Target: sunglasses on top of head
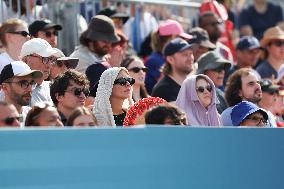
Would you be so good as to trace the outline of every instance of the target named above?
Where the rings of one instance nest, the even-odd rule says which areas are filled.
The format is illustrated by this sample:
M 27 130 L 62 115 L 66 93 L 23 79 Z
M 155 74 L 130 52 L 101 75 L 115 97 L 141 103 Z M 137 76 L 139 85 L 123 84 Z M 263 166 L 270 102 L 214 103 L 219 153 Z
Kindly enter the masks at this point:
M 121 77 L 123 78 L 119 78 L 114 81 L 114 84 L 118 84 L 122 86 L 128 85 L 127 84 L 128 82 L 131 86 L 132 85 L 135 83 L 135 79 L 133 78 L 125 77 Z
M 24 37 L 30 36 L 30 34 L 26 31 L 16 31 L 12 32 L 8 32 L 8 33 L 20 35 Z
M 44 32 L 46 37 L 51 37 L 52 35 L 57 36 L 58 36 L 58 30 L 57 32 L 56 30 L 52 32 L 48 31 L 42 31 Z
M 144 67 L 132 67 L 134 68 L 130 68 L 129 71 L 131 71 L 135 73 L 139 73 L 140 71 L 141 70 L 146 73 L 148 70 L 148 68 Z
M 212 91 L 212 87 L 209 85 L 205 87 L 201 86 L 197 87 L 196 90 L 197 92 L 204 93 L 205 92 L 205 88 L 208 92 L 211 92 Z

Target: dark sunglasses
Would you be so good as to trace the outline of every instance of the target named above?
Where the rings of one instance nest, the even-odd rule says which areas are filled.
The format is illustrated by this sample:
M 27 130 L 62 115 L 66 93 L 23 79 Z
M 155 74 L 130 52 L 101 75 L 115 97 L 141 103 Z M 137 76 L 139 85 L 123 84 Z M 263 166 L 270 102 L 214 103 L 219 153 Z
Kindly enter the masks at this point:
M 86 97 L 88 97 L 90 93 L 89 89 L 85 88 L 74 88 L 69 91 L 67 92 L 73 92 L 74 95 L 78 97 L 80 96 L 82 92 L 83 92 Z
M 6 125 L 11 125 L 15 122 L 14 121 L 18 120 L 16 121 L 22 122 L 23 118 L 21 117 L 8 117 L 2 120 Z
M 15 83 L 19 85 L 20 86 L 22 87 L 20 88 L 27 89 L 30 85 L 33 86 L 35 85 L 35 81 L 33 80 L 30 81 L 26 80 L 19 80 L 21 81 L 11 82 L 4 82 L 7 83 Z
M 130 69 L 129 70 L 129 71 L 133 71 L 135 73 L 139 73 L 140 71 L 141 70 L 146 73 L 148 70 L 148 68 L 144 67 L 134 67 Z
M 284 45 L 284 41 L 278 40 L 279 41 L 274 41 L 270 43 L 274 45 L 277 47 L 282 47 Z
M 119 78 L 114 81 L 114 84 L 118 84 L 122 86 L 128 85 L 127 84 L 128 82 L 131 86 L 132 85 L 135 83 L 135 79 L 134 78 L 122 77 L 123 78 Z
M 196 88 L 197 92 L 204 93 L 205 89 L 209 92 L 210 92 L 212 91 L 212 87 L 210 86 L 202 87 L 204 86 L 200 86 Z
M 26 31 L 16 31 L 12 32 L 8 32 L 8 33 L 22 35 L 24 37 L 30 36 L 30 34 Z
M 57 36 L 58 36 L 58 30 L 57 32 L 56 30 L 52 32 L 48 31 L 44 31 L 46 37 L 51 37 L 52 35 Z

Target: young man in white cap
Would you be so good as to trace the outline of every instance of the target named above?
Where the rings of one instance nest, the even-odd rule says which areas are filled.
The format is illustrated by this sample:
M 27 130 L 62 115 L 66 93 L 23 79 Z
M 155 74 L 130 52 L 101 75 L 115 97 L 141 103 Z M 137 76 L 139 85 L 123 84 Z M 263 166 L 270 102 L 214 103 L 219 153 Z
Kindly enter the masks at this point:
M 53 49 L 49 43 L 43 39 L 39 38 L 33 38 L 23 44 L 20 55 L 21 58 L 31 69 L 35 70 L 39 70 L 43 73 L 43 77 L 41 79 L 37 80 L 36 81 L 36 85 L 33 91 L 31 105 L 32 105 L 39 102 L 47 102 L 52 103 L 52 100 L 50 96 L 50 92 L 49 81 L 43 81 L 49 77 L 52 64 L 56 61 L 56 57 L 54 56 L 57 52 L 57 51 Z
M 37 70 L 31 70 L 29 66 L 23 62 L 21 61 L 14 61 L 4 67 L 0 75 L 0 83 L 2 87 L 2 91 L 4 92 L 5 96 L 5 101 L 14 105 L 21 116 L 22 115 L 24 119 L 26 115 L 30 108 L 31 107 L 29 107 L 32 96 L 32 88 L 35 83 L 35 80 L 41 79 L 43 75 L 41 71 Z

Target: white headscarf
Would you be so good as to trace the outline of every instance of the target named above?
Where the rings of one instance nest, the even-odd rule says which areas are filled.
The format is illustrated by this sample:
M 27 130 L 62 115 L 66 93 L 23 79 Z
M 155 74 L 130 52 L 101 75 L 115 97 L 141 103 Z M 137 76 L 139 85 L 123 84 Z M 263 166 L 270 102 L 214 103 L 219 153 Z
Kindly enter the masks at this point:
M 116 127 L 115 121 L 113 115 L 113 113 L 110 102 L 110 97 L 112 93 L 112 90 L 114 82 L 118 75 L 121 70 L 126 70 L 124 71 L 128 72 L 126 68 L 122 67 L 113 67 L 104 71 L 101 76 L 99 82 L 96 94 L 95 101 L 93 109 L 93 112 L 97 120 L 98 125 L 101 126 L 109 126 Z

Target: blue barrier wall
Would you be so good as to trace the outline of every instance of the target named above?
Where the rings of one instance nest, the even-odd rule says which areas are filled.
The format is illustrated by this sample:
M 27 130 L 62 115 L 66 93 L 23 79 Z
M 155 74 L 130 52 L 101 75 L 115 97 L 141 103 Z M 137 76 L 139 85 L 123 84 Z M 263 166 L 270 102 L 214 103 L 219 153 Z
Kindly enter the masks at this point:
M 152 127 L 154 128 L 118 129 L 52 129 L 0 130 L 0 189 L 112 189 L 250 189 L 276 189 L 284 187 L 284 129 L 278 129 L 202 128 L 166 128 Z

